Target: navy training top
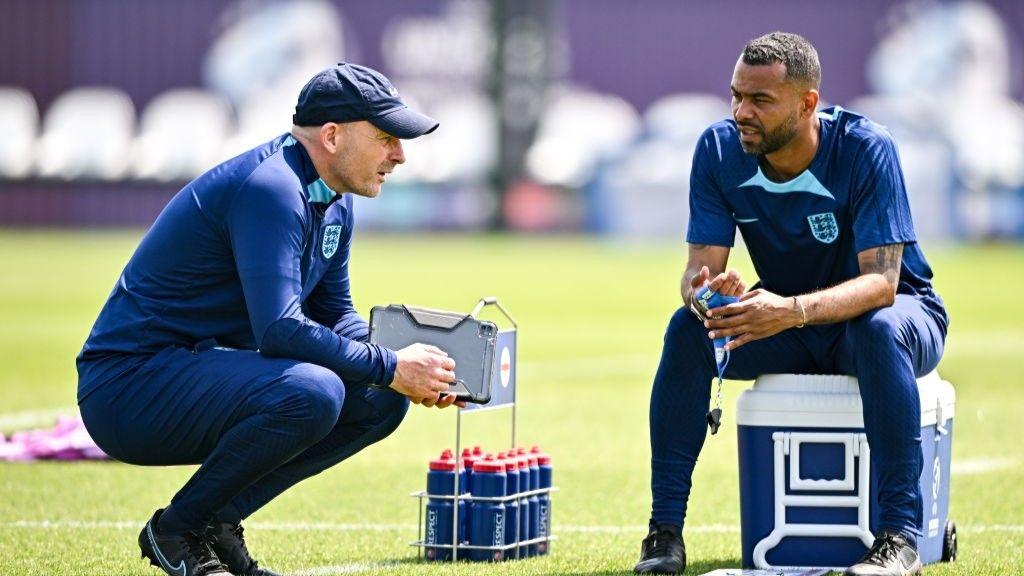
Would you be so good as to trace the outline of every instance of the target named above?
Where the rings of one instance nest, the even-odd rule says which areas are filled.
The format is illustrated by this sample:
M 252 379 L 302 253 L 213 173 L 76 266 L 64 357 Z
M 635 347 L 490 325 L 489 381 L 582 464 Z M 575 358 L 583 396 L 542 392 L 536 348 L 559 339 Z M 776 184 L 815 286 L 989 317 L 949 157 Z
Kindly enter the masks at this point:
M 346 383 L 388 385 L 392 381 L 397 361 L 394 351 L 368 343 L 368 325 L 355 310 L 351 298 L 348 266 L 353 228 L 352 195 L 337 196 L 318 175 L 303 146 L 287 133 L 221 164 L 189 183 L 171 199 L 141 242 L 119 278 L 78 357 L 79 366 L 97 359 L 153 354 L 169 346 L 190 347 L 213 338 L 219 346 L 258 351 L 267 357 L 285 357 L 317 364 L 336 372 Z M 79 402 L 98 386 L 116 377 L 119 369 L 115 366 L 79 383 Z
M 819 112 L 820 140 L 816 155 L 807 170 L 783 184 L 771 181 L 764 175 L 757 156 L 743 152 L 735 120 L 727 119 L 712 125 L 702 135 L 695 150 L 690 181 L 690 217 L 687 239 L 689 243 L 732 247 L 738 226 L 762 286 L 766 290 L 788 297 L 830 287 L 860 275 L 857 252 L 888 244 L 904 243 L 897 293 L 916 296 L 948 323 L 941 300 L 931 287 L 932 272 L 916 240 L 903 175 L 894 140 L 884 127 L 838 106 Z

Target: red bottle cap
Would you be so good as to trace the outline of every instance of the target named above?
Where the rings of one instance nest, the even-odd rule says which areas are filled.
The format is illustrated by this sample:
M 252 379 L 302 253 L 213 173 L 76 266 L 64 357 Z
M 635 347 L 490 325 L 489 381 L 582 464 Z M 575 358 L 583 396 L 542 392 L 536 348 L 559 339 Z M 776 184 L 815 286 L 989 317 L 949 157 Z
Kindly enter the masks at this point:
M 433 471 L 456 471 L 456 462 L 454 459 L 450 450 L 445 450 L 438 459 L 431 460 L 429 464 L 429 469 Z
M 510 454 L 506 452 L 501 452 L 498 456 L 499 459 L 504 461 L 506 468 L 507 472 L 514 472 L 518 470 L 519 466 L 518 460 L 515 456 Z
M 487 454 L 485 458 L 477 459 L 473 464 L 473 472 L 504 472 L 505 468 L 504 463 L 498 460 L 491 454 Z
M 468 447 L 462 451 L 461 461 L 463 468 L 473 469 L 473 463 L 477 460 L 482 458 L 482 455 L 474 455 Z
M 551 463 L 551 458 L 548 454 L 541 452 L 539 446 L 534 445 L 531 450 L 531 454 L 536 455 L 537 459 L 539 465 L 547 465 Z
M 482 449 L 481 446 L 477 445 L 475 446 L 474 446 L 472 451 L 473 455 L 483 457 L 484 454 Z

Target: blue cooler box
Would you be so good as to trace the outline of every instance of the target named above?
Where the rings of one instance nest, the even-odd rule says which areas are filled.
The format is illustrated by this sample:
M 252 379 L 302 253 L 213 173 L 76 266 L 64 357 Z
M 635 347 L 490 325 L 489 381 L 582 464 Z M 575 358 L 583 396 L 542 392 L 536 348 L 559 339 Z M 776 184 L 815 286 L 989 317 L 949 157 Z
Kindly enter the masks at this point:
M 778 374 L 759 377 L 752 388 L 740 393 L 737 412 L 743 566 L 760 568 L 783 567 L 822 567 L 845 568 L 858 560 L 872 543 L 879 518 L 875 495 L 877 479 L 870 466 L 870 450 L 863 429 L 862 407 L 856 378 L 847 376 Z M 933 372 L 918 380 L 921 402 L 921 430 L 924 467 L 920 481 L 923 500 L 923 523 L 919 549 L 922 563 L 931 563 L 956 557 L 955 525 L 948 521 L 949 487 L 955 393 L 952 385 Z

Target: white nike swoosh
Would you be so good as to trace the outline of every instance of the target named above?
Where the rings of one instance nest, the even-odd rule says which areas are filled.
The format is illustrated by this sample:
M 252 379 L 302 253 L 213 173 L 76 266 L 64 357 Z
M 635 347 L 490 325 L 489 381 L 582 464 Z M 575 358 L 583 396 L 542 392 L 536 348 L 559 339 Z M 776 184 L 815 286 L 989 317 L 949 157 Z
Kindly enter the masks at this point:
M 177 567 L 171 566 L 160 550 L 155 541 L 155 538 L 152 529 L 152 524 L 151 522 L 146 525 L 147 535 L 154 550 L 163 568 L 169 572 L 172 572 L 178 576 L 187 576 L 187 568 L 184 559 L 182 559 Z
M 737 223 L 748 223 L 757 222 L 759 218 L 734 218 Z

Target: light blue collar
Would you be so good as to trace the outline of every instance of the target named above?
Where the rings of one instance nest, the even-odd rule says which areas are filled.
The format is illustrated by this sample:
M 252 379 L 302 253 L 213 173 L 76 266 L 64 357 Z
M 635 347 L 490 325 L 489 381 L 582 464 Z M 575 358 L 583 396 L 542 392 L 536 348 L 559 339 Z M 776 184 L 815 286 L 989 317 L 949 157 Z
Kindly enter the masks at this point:
M 330 202 L 336 195 L 340 196 L 325 183 L 321 177 L 308 185 L 307 189 L 310 201 L 325 204 Z
M 798 176 L 784 183 L 776 183 L 766 178 L 759 165 L 756 175 L 740 185 L 740 187 L 757 186 L 768 192 L 777 194 L 796 193 L 807 193 L 828 198 L 835 199 L 831 192 L 826 189 L 817 179 L 808 168 Z

